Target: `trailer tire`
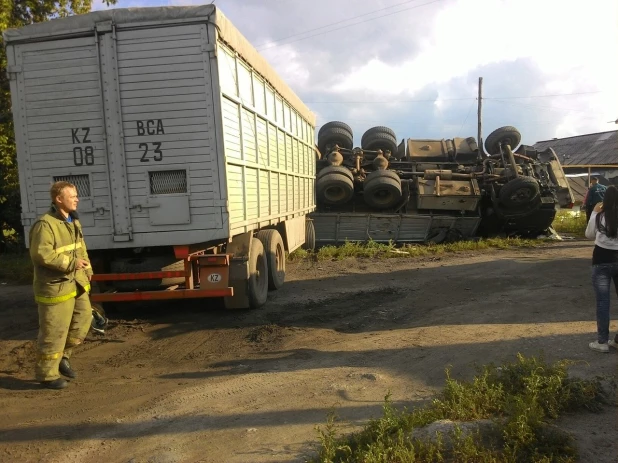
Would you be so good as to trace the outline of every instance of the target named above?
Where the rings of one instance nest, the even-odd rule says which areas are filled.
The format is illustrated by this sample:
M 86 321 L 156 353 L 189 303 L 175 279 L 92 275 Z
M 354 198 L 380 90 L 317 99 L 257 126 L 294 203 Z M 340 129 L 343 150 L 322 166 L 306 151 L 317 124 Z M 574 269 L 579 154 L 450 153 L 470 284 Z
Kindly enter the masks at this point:
M 329 205 L 334 205 L 343 204 L 349 201 L 352 197 L 354 193 L 354 186 L 353 182 L 348 176 L 342 175 L 339 173 L 329 173 L 320 177 L 316 182 L 316 195 L 319 202 Z
M 252 239 L 248 258 L 249 272 L 249 276 L 247 284 L 247 294 L 249 301 L 249 309 L 257 309 L 266 303 L 268 294 L 268 264 L 263 245 L 259 239 Z
M 318 138 L 318 148 L 324 157 L 327 157 L 329 153 L 326 151 L 327 145 L 332 145 L 337 144 L 340 148 L 353 149 L 353 137 L 351 133 L 343 129 L 334 127 L 324 131 Z
M 390 208 L 396 205 L 400 201 L 402 196 L 401 181 L 395 172 L 384 170 L 381 170 L 370 173 L 365 181 L 363 189 L 363 196 L 366 204 L 374 208 L 382 210 Z
M 280 288 L 284 285 L 286 268 L 286 259 L 284 243 L 281 236 L 277 230 L 270 229 L 260 231 L 256 234 L 256 238 L 262 242 L 268 265 L 268 288 L 271 290 L 276 290 Z
M 386 134 L 391 136 L 394 140 L 398 139 L 394 131 L 388 127 L 382 126 L 376 126 L 367 130 L 363 135 L 361 139 L 361 146 L 364 147 L 366 143 L 366 141 L 370 139 L 375 134 Z
M 537 180 L 531 177 L 522 176 L 514 179 L 505 184 L 500 190 L 499 194 L 499 198 L 502 204 L 508 208 L 517 209 L 527 207 L 534 203 L 539 199 L 540 193 L 540 189 Z
M 110 269 L 112 273 L 134 273 L 160 271 L 184 271 L 184 261 L 176 261 L 172 258 L 157 256 L 143 258 L 139 257 L 115 260 L 110 263 Z M 154 290 L 158 289 L 162 286 L 184 283 L 184 278 L 169 278 L 170 279 L 129 280 L 112 282 L 111 286 L 122 291 L 145 290 Z
M 325 123 L 319 130 L 318 133 L 318 139 L 321 138 L 323 133 L 332 128 L 337 128 L 345 131 L 349 134 L 352 139 L 353 137 L 353 132 L 350 126 L 344 122 L 338 121 L 333 121 Z
M 388 150 L 393 156 L 397 156 L 398 148 L 397 141 L 394 137 L 387 133 L 376 133 L 369 137 L 368 137 L 362 145 L 362 149 L 374 151 L 381 150 L 384 152 Z
M 315 228 L 314 224 L 312 220 L 306 220 L 306 231 L 305 242 L 302 246 L 303 249 L 311 251 L 314 251 L 316 246 L 316 239 Z
M 508 144 L 514 152 L 516 148 L 517 148 L 521 141 L 521 134 L 517 128 L 510 126 L 505 126 L 495 130 L 485 139 L 485 149 L 489 155 L 500 154 L 500 146 L 503 144 Z

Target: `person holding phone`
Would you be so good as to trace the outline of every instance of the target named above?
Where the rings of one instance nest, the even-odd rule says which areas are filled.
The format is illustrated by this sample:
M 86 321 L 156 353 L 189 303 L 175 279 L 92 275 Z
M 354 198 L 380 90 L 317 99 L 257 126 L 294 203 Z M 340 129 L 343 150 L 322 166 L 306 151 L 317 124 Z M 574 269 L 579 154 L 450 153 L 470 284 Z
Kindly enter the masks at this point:
M 590 349 L 607 354 L 610 346 L 616 348 L 618 344 L 618 334 L 611 340 L 609 335 L 610 319 L 610 289 L 612 280 L 618 291 L 618 187 L 611 185 L 606 190 L 602 201 L 595 205 L 586 228 L 585 235 L 588 239 L 595 239 L 595 245 L 592 258 L 592 282 L 596 298 L 597 340 L 589 344 Z

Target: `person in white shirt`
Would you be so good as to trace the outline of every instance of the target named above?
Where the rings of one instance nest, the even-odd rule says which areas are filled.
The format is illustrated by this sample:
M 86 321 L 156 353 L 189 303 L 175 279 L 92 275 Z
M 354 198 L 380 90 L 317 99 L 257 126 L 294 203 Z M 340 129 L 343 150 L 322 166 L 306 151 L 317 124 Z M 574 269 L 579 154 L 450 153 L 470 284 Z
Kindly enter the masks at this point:
M 613 281 L 618 294 L 618 188 L 612 185 L 607 188 L 603 202 L 597 203 L 592 212 L 585 233 L 586 238 L 596 240 L 592 258 L 592 282 L 596 298 L 597 340 L 588 345 L 593 350 L 605 353 L 609 352 L 609 347 L 618 348 L 618 333 L 611 341 L 609 337 L 610 315 L 610 286 Z

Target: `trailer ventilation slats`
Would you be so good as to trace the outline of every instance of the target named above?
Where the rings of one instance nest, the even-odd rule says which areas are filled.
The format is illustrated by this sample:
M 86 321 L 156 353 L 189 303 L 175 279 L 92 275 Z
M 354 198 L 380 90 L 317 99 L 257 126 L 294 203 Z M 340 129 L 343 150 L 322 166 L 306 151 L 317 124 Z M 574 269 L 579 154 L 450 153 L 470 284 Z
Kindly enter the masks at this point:
M 77 191 L 78 195 L 82 198 L 87 198 L 91 197 L 90 180 L 88 173 L 81 175 L 74 175 L 58 176 L 54 176 L 54 182 L 61 181 L 65 181 L 73 184 L 77 187 Z
M 187 177 L 186 170 L 167 170 L 163 171 L 153 171 L 149 172 L 150 193 L 153 195 L 176 194 L 180 194 L 187 193 Z

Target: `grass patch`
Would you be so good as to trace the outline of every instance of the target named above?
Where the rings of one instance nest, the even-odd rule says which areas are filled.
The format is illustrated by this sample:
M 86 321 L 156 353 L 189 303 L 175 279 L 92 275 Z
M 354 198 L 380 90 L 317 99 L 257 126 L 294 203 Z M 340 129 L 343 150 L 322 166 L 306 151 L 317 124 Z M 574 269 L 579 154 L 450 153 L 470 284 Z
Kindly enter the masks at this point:
M 33 279 L 33 269 L 29 254 L 25 252 L 21 252 L 17 253 L 12 253 L 0 254 L 0 282 L 8 282 L 18 284 L 23 284 L 32 283 Z
M 318 260 L 340 260 L 351 257 L 380 258 L 404 258 L 430 256 L 458 252 L 491 249 L 504 249 L 520 247 L 538 247 L 547 245 L 547 240 L 512 238 L 490 238 L 471 241 L 462 241 L 445 244 L 407 244 L 399 247 L 392 243 L 380 243 L 373 241 L 365 242 L 346 242 L 342 245 L 336 246 L 331 245 L 322 247 L 316 252 L 299 249 L 290 255 L 290 261 L 307 259 Z
M 362 431 L 348 436 L 338 436 L 335 415 L 331 413 L 325 426 L 316 428 L 321 443 L 317 458 L 310 461 L 323 463 L 434 462 L 577 462 L 577 450 L 570 436 L 550 424 L 563 413 L 586 410 L 597 411 L 607 404 L 615 404 L 610 397 L 615 395 L 603 389 L 601 379 L 585 380 L 567 377 L 568 362 L 562 361 L 549 365 L 543 360 L 518 354 L 516 361 L 496 367 L 492 364 L 482 367 L 471 382 L 454 380 L 446 369 L 446 384 L 444 390 L 426 406 L 409 412 L 396 410 L 387 395 L 382 417 L 369 422 Z M 438 431 L 423 435 L 427 425 L 445 423 L 438 420 L 450 420 L 451 428 L 447 433 Z M 476 428 L 467 425 L 477 423 Z
M 585 230 L 587 225 L 585 212 L 581 211 L 576 214 L 569 210 L 559 210 L 556 215 L 552 227 L 559 233 L 568 233 L 582 238 L 585 234 Z

